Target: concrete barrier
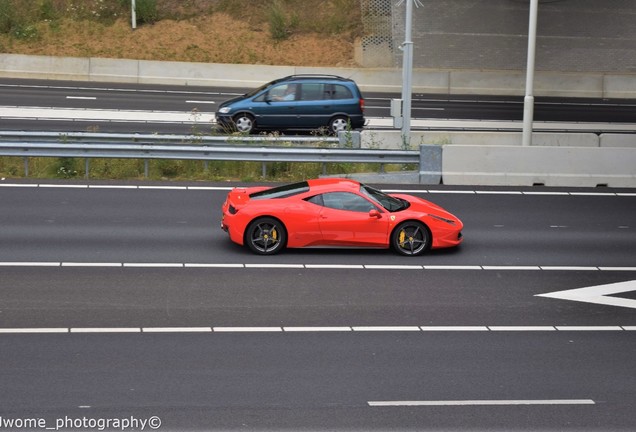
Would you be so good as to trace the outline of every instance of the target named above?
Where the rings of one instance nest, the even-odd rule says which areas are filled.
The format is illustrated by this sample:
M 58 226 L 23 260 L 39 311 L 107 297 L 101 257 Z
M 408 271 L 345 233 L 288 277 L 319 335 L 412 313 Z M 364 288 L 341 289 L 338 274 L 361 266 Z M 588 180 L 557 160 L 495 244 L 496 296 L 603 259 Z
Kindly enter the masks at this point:
M 149 61 L 143 60 L 34 56 L 17 54 L 0 54 L 0 77 L 90 81 L 205 86 L 221 86 L 247 88 L 257 86 L 273 79 L 297 73 L 324 73 L 335 74 L 355 79 L 363 91 L 400 92 L 402 85 L 402 73 L 400 68 L 340 68 L 249 65 Z M 525 75 L 523 71 L 488 71 L 413 69 L 413 93 L 523 95 L 525 90 Z M 535 96 L 636 98 L 636 73 L 615 74 L 593 73 L 561 73 L 536 71 L 535 76 Z
M 443 147 L 442 174 L 444 184 L 459 185 L 489 185 L 530 186 L 539 184 L 549 186 L 582 187 L 595 187 L 600 185 L 614 187 L 636 187 L 636 148 L 614 147 L 610 148 L 568 147 L 502 146 L 471 146 L 454 145 Z
M 416 148 L 422 144 L 451 145 L 497 146 L 513 146 L 522 144 L 522 132 L 476 132 L 454 131 L 411 131 L 411 148 Z M 599 147 L 599 136 L 592 133 L 533 133 L 533 146 L 558 146 L 581 147 Z M 360 133 L 361 139 L 361 148 L 374 149 L 372 148 L 402 149 L 402 142 L 401 131 L 395 130 L 364 130 Z
M 636 148 L 636 134 L 609 134 L 601 134 L 599 138 L 601 147 L 625 147 Z

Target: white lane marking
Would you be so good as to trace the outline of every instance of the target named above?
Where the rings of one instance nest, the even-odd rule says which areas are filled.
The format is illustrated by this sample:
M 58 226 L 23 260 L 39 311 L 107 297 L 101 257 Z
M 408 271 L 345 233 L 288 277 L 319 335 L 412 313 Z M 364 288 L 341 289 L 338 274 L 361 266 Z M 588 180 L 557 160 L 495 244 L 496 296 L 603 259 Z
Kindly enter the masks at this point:
M 604 305 L 623 307 L 636 309 L 636 300 L 620 297 L 613 297 L 613 295 L 629 292 L 636 291 L 636 280 L 622 282 L 572 289 L 535 295 L 537 296 L 563 300 L 567 300 L 581 302 Z
M 81 96 L 66 96 L 66 99 L 73 100 L 97 100 L 97 97 Z
M 187 100 L 184 102 L 192 104 L 216 104 L 216 102 L 215 101 L 205 100 Z
M 420 327 L 416 326 L 355 326 L 351 328 L 355 332 L 404 332 L 404 331 L 408 332 L 415 331 L 415 332 L 420 331 Z
M 600 266 L 525 266 L 487 265 L 483 266 L 477 265 L 427 265 L 419 266 L 415 265 L 371 264 L 354 264 L 350 265 L 336 264 L 289 264 L 281 263 L 277 264 L 267 263 L 187 263 L 167 262 L 163 263 L 155 262 L 83 262 L 75 261 L 61 262 L 57 261 L 51 262 L 20 262 L 4 261 L 0 263 L 0 267 L 107 267 L 142 268 L 239 268 L 260 269 L 316 269 L 375 270 L 379 269 L 390 270 L 452 271 L 459 270 L 484 271 L 600 271 L 604 272 L 611 271 L 636 272 L 636 267 L 616 266 L 618 267 Z
M 545 400 L 446 400 L 396 401 L 368 401 L 368 405 L 372 407 L 393 407 L 416 406 L 501 406 L 524 405 L 595 405 L 594 401 L 590 399 L 547 399 Z
M 459 331 L 463 332 L 484 331 L 489 331 L 489 328 L 486 326 L 421 326 L 420 329 L 424 332 L 438 332 Z
M 352 327 L 340 326 L 328 327 L 322 326 L 324 327 L 283 327 L 283 332 L 348 332 L 352 331 Z
M 36 183 L 32 184 L 6 183 L 0 182 L 0 187 L 31 188 L 66 188 L 114 189 L 160 190 L 206 191 L 229 191 L 235 188 L 232 186 L 172 186 L 150 185 L 103 185 L 81 184 L 61 184 Z M 381 189 L 385 192 L 390 193 L 423 194 L 475 194 L 486 195 L 490 194 L 505 195 L 551 196 L 555 195 L 564 196 L 589 196 L 636 197 L 636 193 L 612 192 L 604 193 L 559 192 L 527 191 L 489 191 L 467 190 L 434 190 L 412 189 Z
M 69 328 L 0 328 L 0 334 L 28 334 L 32 333 L 36 334 L 45 333 L 69 333 Z
M 214 332 L 225 333 L 249 333 L 256 332 L 254 333 L 269 332 L 283 332 L 283 327 L 214 327 L 213 330 Z
M 212 332 L 212 327 L 144 327 L 140 329 L 143 333 L 199 333 Z
M 451 332 L 537 332 L 541 331 L 554 332 L 613 332 L 636 331 L 636 326 L 619 326 L 612 326 L 418 326 L 288 326 L 282 327 L 226 326 L 172 327 L 73 327 L 67 328 L 59 327 L 45 328 L 41 327 L 33 328 L 0 328 L 0 334 L 82 334 L 137 333 L 271 333 L 313 333 L 364 332 L 368 333 L 379 332 L 412 332 L 427 333 L 436 332 L 440 333 Z
M 141 328 L 124 328 L 126 327 L 118 328 L 99 328 L 90 327 L 86 328 L 71 328 L 69 333 L 137 333 L 141 332 Z

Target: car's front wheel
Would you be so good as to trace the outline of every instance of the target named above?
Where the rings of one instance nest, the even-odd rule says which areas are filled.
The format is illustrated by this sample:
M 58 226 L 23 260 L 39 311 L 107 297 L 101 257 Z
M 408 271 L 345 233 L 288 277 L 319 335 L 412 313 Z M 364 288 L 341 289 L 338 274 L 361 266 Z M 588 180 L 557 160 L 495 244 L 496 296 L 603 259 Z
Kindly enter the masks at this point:
M 391 243 L 394 249 L 400 254 L 408 256 L 417 256 L 426 252 L 430 246 L 431 236 L 426 226 L 420 222 L 414 221 L 407 221 L 396 227 L 391 236 Z
M 255 220 L 249 225 L 245 235 L 245 241 L 250 250 L 255 253 L 261 255 L 270 255 L 278 253 L 285 247 L 287 236 L 286 230 L 283 224 L 275 218 L 260 218 Z
M 255 120 L 251 115 L 242 113 L 237 115 L 233 118 L 233 122 L 236 129 L 239 132 L 248 134 L 253 132 L 255 128 Z

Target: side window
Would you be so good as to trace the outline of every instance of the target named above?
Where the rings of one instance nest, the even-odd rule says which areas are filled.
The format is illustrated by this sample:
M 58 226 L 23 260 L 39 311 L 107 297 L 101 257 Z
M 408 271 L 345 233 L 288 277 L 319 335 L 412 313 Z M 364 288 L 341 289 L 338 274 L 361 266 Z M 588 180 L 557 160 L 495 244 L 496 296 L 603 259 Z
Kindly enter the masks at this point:
M 350 89 L 343 85 L 337 84 L 333 85 L 334 88 L 333 99 L 352 99 L 353 97 L 352 93 L 351 93 Z
M 316 195 L 309 198 L 306 198 L 305 201 L 321 206 L 324 206 L 322 195 Z
M 297 87 L 299 86 L 296 84 L 282 84 L 271 88 L 267 94 L 267 101 L 292 101 L 296 99 Z
M 377 209 L 374 205 L 364 198 L 356 194 L 344 192 L 335 192 L 331 193 L 326 193 L 321 195 L 324 206 L 330 208 L 341 210 L 360 212 L 368 212 L 373 209 Z
M 302 89 L 300 99 L 304 101 L 321 100 L 324 98 L 324 84 L 320 83 L 302 83 Z

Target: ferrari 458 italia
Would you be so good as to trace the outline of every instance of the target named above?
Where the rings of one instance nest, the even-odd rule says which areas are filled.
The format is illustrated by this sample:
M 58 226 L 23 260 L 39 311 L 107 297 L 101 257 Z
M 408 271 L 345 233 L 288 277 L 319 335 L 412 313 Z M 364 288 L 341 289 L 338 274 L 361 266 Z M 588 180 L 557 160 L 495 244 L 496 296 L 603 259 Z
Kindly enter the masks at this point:
M 229 233 L 230 239 L 237 244 L 245 245 L 256 254 L 266 255 L 278 253 L 285 248 L 318 247 L 357 247 L 392 248 L 400 254 L 408 256 L 420 255 L 431 249 L 452 247 L 462 243 L 462 222 L 455 216 L 435 204 L 415 196 L 404 194 L 388 194 L 353 180 L 333 178 L 309 180 L 277 187 L 237 187 L 230 191 L 222 207 L 222 216 L 221 228 Z

